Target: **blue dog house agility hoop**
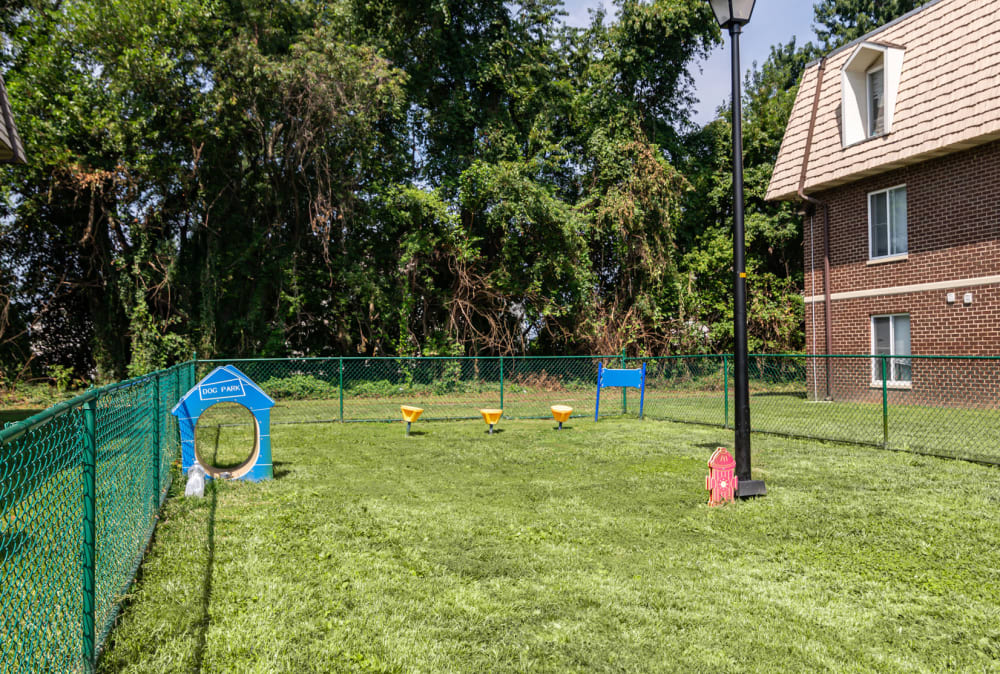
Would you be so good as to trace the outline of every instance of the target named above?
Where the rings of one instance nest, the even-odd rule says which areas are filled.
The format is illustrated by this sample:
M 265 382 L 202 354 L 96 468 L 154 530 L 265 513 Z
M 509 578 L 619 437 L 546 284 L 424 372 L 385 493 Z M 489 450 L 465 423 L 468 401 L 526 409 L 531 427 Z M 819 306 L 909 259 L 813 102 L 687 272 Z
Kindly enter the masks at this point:
M 598 366 L 598 382 L 595 409 L 595 421 L 598 421 L 601 389 L 607 387 L 635 387 L 640 389 L 639 418 L 643 417 L 644 394 L 646 373 L 646 363 L 642 364 L 641 368 L 633 369 L 615 369 L 605 368 L 599 361 Z
M 197 462 L 209 477 L 253 481 L 272 479 L 273 473 L 270 435 L 270 412 L 275 403 L 261 388 L 242 372 L 233 366 L 221 366 L 216 368 L 181 398 L 171 411 L 178 419 L 181 443 L 182 467 L 185 475 Z M 216 404 L 225 402 L 237 403 L 248 409 L 253 416 L 255 428 L 255 439 L 251 454 L 245 462 L 233 468 L 223 469 L 208 465 L 198 459 L 195 440 L 195 429 L 199 418 L 204 411 Z

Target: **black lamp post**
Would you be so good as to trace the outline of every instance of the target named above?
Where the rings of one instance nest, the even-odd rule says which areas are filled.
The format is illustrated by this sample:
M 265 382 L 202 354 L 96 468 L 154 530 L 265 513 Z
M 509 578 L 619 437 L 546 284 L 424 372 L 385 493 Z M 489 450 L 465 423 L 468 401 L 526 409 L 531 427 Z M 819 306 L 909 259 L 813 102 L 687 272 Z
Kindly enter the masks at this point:
M 708 0 L 720 26 L 728 29 L 732 38 L 732 101 L 734 222 L 734 359 L 735 431 L 734 454 L 738 484 L 737 497 L 744 498 L 766 494 L 765 482 L 751 479 L 751 467 L 746 309 L 746 290 L 743 168 L 742 148 L 739 37 L 743 25 L 749 22 L 756 0 Z

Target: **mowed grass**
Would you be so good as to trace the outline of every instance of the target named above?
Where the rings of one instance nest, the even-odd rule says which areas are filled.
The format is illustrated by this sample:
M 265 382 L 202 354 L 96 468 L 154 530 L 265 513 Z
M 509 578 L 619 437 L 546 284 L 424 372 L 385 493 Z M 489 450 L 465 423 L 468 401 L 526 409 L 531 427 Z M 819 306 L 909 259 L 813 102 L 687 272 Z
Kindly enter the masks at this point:
M 892 449 L 1000 463 L 1000 408 L 968 408 L 894 403 L 887 407 L 888 444 Z M 750 417 L 752 430 L 806 438 L 882 446 L 884 439 L 882 402 L 814 402 L 807 399 L 804 388 L 796 387 L 791 390 L 750 391 Z M 344 418 L 348 421 L 401 420 L 400 405 L 415 405 L 425 409 L 422 419 L 479 419 L 479 408 L 500 406 L 499 399 L 474 394 L 392 397 L 344 398 Z M 644 411 L 648 420 L 664 420 L 733 427 L 735 410 L 731 390 L 728 407 L 721 391 L 683 391 L 650 387 L 646 392 Z M 520 390 L 515 387 L 508 391 L 503 406 L 506 419 L 550 418 L 549 406 L 557 404 L 573 406 L 575 418 L 593 418 L 595 398 L 594 390 Z M 271 415 L 275 424 L 339 420 L 339 400 L 279 400 Z M 601 396 L 601 418 L 623 413 L 623 399 L 620 390 L 609 389 Z M 630 416 L 638 417 L 639 394 L 629 389 L 625 408 Z
M 616 419 L 574 420 L 560 433 L 551 421 L 503 421 L 493 437 L 482 422 L 418 422 L 407 439 L 401 423 L 274 426 L 275 480 L 267 483 L 211 483 L 204 499 L 184 499 L 178 478 L 142 573 L 99 664 L 103 672 L 363 672 L 627 671 L 733 672 L 843 670 L 866 671 L 1000 670 L 1000 471 L 993 468 L 865 448 L 754 435 L 754 476 L 767 480 L 768 497 L 718 508 L 706 507 L 705 462 L 717 444 L 731 443 L 731 431 L 663 422 Z

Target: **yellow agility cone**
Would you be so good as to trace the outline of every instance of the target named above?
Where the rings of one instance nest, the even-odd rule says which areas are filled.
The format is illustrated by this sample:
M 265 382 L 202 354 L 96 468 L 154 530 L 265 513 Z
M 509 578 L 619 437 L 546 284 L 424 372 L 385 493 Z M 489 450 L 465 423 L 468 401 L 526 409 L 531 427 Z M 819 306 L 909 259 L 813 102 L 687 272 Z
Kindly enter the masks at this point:
M 558 423 L 558 430 L 562 430 L 562 426 L 563 422 L 568 421 L 573 410 L 571 407 L 563 405 L 554 405 L 549 408 L 554 418 Z
M 416 421 L 423 412 L 422 408 L 403 405 L 401 409 L 403 417 L 406 422 L 406 435 L 409 436 L 411 423 Z
M 489 433 L 492 434 L 494 425 L 499 422 L 503 412 L 503 409 L 481 409 L 480 411 L 485 421 L 489 426 Z

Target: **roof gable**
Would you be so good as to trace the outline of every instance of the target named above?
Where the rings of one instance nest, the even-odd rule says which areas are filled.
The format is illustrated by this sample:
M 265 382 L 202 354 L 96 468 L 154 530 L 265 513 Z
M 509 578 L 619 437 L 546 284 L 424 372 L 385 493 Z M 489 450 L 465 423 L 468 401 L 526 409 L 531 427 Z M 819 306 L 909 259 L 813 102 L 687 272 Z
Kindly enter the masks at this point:
M 257 384 L 234 366 L 228 365 L 215 368 L 194 387 L 181 398 L 171 411 L 175 416 L 196 418 L 206 409 L 219 402 L 236 402 L 252 410 L 269 409 L 276 404 Z
M 794 199 L 797 194 L 818 77 L 822 69 L 818 106 L 804 185 L 806 193 L 822 190 L 1000 138 L 1000 43 L 993 36 L 997 4 L 996 0 L 937 0 L 826 56 L 823 69 L 820 62 L 811 64 L 803 75 L 767 193 L 767 199 Z M 844 67 L 867 45 L 904 50 L 890 131 L 852 144 L 844 142 Z

